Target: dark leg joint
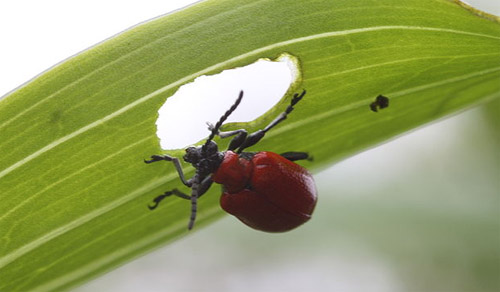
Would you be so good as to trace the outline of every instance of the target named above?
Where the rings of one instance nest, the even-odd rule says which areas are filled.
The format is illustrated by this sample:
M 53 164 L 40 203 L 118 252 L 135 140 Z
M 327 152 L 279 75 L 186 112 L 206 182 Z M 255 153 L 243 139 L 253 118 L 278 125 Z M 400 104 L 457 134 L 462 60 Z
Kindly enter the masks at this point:
M 245 138 L 246 140 L 248 134 L 247 133 L 245 130 L 243 130 L 233 138 L 230 142 L 229 147 L 228 145 L 228 150 L 232 150 L 231 151 L 241 146 L 245 141 Z
M 247 136 L 246 138 L 239 148 L 237 152 L 237 153 L 241 153 L 244 149 L 254 145 L 261 140 L 264 136 L 266 132 L 265 130 L 259 130 Z

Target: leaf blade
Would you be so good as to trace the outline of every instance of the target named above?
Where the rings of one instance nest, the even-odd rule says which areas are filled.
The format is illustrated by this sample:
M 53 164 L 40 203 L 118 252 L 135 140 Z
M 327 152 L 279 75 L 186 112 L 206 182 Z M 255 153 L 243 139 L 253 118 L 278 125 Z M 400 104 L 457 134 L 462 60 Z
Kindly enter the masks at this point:
M 72 285 L 163 242 L 185 233 L 186 206 L 179 202 L 164 204 L 169 214 L 147 213 L 144 208 L 153 196 L 178 185 L 172 166 L 139 166 L 144 157 L 159 151 L 154 126 L 156 111 L 164 100 L 181 85 L 203 74 L 214 74 L 226 68 L 245 65 L 261 57 L 273 58 L 286 51 L 300 58 L 303 77 L 301 87 L 308 89 L 308 102 L 301 105 L 287 123 L 270 133 L 259 147 L 278 152 L 301 146 L 314 153 L 317 168 L 406 131 L 474 104 L 498 97 L 499 55 L 491 52 L 499 47 L 500 33 L 497 23 L 477 19 L 446 1 L 408 1 L 404 7 L 397 6 L 398 1 L 381 1 L 340 2 L 336 8 L 328 1 L 290 2 L 258 1 L 238 5 L 237 1 L 207 1 L 181 12 L 150 22 L 63 63 L 12 94 L 0 102 L 0 130 L 4 138 L 0 143 L 0 189 L 11 193 L 0 207 L 0 228 L 5 231 L 0 250 L 0 276 L 11 280 L 0 289 L 46 289 Z M 217 190 L 213 189 L 200 204 L 202 224 L 222 215 L 217 206 Z M 392 106 L 375 115 L 367 108 L 373 97 L 387 91 Z M 256 129 L 272 118 L 272 112 L 247 126 Z M 62 256 L 74 256 L 71 264 L 57 259 Z M 166 221 L 172 223 L 172 229 L 163 229 Z M 316 138 L 304 144 L 304 136 Z M 429 47 L 424 41 L 438 45 Z M 90 231 L 100 235 L 94 239 Z M 28 275 L 25 271 L 38 271 Z M 96 261 L 88 260 L 90 254 Z

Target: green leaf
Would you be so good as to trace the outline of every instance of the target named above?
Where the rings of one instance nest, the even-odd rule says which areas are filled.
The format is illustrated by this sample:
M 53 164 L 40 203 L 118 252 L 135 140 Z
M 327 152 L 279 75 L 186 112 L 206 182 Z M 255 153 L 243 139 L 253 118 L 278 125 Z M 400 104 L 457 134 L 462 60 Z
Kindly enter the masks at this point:
M 179 87 L 198 76 L 249 64 L 264 56 L 273 59 L 286 52 L 298 58 L 302 77 L 290 91 L 308 89 L 307 98 L 286 122 L 268 135 L 255 149 L 275 151 L 306 150 L 314 155 L 315 161 L 306 165 L 315 170 L 437 119 L 500 97 L 500 27 L 498 18 L 469 9 L 454 1 L 434 0 L 326 1 L 271 0 L 265 1 L 219 0 L 204 2 L 140 25 L 57 66 L 0 101 L 0 291 L 42 291 L 67 289 L 187 233 L 186 226 L 190 207 L 182 200 L 165 200 L 161 210 L 150 212 L 145 207 L 155 196 L 180 185 L 173 167 L 167 164 L 145 165 L 143 159 L 160 151 L 155 126 L 157 110 Z M 223 215 L 218 206 L 219 188 L 214 187 L 200 202 L 196 229 Z M 288 95 L 275 109 L 256 121 L 245 125 L 250 131 L 262 127 L 287 105 Z M 379 93 L 390 98 L 390 107 L 375 113 L 368 106 Z

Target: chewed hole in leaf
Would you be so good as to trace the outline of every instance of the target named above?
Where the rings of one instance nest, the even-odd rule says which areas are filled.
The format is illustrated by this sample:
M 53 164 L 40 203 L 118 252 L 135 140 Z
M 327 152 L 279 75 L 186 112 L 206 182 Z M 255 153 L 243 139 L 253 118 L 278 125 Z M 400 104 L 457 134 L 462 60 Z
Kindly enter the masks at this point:
M 293 83 L 298 79 L 299 74 L 295 57 L 288 54 L 284 54 L 275 60 L 261 59 L 247 66 L 234 69 L 227 70 L 215 75 L 198 77 L 191 83 L 181 86 L 173 96 L 169 97 L 159 111 L 159 115 L 156 125 L 161 148 L 165 150 L 178 149 L 196 143 L 209 135 L 206 122 L 215 123 L 224 112 L 234 103 L 240 91 L 244 91 L 243 101 L 226 122 L 246 122 L 254 120 L 272 108 L 284 95 Z

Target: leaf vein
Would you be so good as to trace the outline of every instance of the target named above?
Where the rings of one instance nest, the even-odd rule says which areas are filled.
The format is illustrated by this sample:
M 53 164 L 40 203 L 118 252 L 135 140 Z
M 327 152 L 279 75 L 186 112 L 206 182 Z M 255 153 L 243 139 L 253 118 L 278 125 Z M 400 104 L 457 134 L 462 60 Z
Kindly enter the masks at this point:
M 53 239 L 70 231 L 114 209 L 120 206 L 165 183 L 176 178 L 177 174 L 172 174 L 161 178 L 153 180 L 118 199 L 111 202 L 83 216 L 51 231 L 11 252 L 0 258 L 0 269 L 4 267 L 13 261 L 31 251 Z

